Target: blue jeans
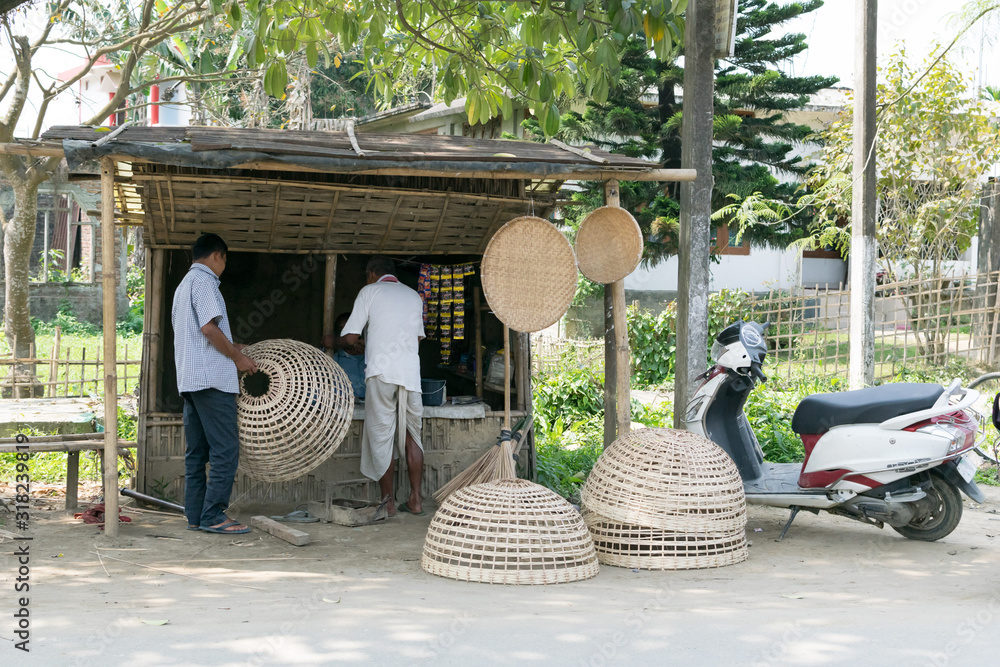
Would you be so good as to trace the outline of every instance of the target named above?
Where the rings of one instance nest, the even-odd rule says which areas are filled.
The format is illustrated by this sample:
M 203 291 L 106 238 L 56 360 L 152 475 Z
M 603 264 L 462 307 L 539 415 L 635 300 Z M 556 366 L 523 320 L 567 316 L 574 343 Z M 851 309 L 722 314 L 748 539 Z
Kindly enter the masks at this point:
M 225 509 L 228 507 L 238 463 L 239 449 L 236 401 L 236 394 L 226 393 L 212 388 L 198 391 L 182 393 L 184 400 L 183 417 L 186 443 L 185 460 L 185 512 L 189 525 L 214 526 L 226 521 Z M 206 480 L 206 464 L 210 464 L 210 470 Z

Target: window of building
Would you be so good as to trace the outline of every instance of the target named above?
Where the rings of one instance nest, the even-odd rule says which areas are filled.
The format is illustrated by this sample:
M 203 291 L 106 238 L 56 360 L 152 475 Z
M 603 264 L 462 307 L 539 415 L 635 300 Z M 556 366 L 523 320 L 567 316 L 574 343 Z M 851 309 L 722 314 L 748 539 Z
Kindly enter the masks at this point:
M 721 255 L 750 255 L 750 246 L 749 241 L 745 237 L 738 241 L 736 237 L 738 233 L 734 230 L 730 230 L 729 225 L 724 223 L 713 230 L 712 242 L 714 253 Z

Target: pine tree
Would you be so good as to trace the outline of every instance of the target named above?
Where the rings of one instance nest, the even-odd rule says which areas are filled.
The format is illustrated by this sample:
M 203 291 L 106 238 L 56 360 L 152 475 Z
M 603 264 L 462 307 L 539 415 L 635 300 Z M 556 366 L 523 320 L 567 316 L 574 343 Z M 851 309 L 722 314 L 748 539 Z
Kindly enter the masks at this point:
M 734 57 L 716 62 L 714 177 L 714 209 L 732 203 L 731 193 L 742 199 L 759 191 L 763 197 L 794 204 L 800 176 L 809 166 L 792 153 L 795 144 L 806 139 L 811 129 L 786 121 L 784 112 L 802 107 L 813 93 L 837 83 L 836 77 L 792 77 L 779 68 L 807 48 L 804 34 L 771 35 L 792 19 L 822 7 L 823 0 L 781 3 L 764 0 L 744 0 L 740 4 Z M 564 115 L 561 136 L 568 141 L 585 141 L 615 153 L 656 160 L 668 168 L 680 168 L 682 105 L 675 92 L 683 83 L 683 69 L 674 61 L 662 62 L 647 52 L 643 43 L 637 40 L 622 51 L 622 77 L 605 104 L 588 103 L 585 112 Z M 648 239 L 644 261 L 651 266 L 676 252 L 679 186 L 663 191 L 661 184 L 625 183 L 621 187 L 622 205 L 634 212 Z M 785 226 L 754 228 L 746 234 L 752 245 L 784 246 L 802 235 L 808 220 L 800 212 Z M 600 188 L 595 184 L 576 197 L 582 200 L 578 212 L 600 204 Z

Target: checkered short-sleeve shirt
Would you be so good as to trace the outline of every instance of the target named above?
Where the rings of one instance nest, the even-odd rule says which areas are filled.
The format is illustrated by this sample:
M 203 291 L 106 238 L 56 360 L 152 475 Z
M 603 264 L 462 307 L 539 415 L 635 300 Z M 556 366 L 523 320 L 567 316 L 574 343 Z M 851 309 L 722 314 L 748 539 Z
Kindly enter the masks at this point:
M 194 263 L 175 291 L 172 307 L 172 323 L 174 334 L 174 346 L 178 388 L 179 392 L 192 392 L 212 388 L 229 393 L 239 393 L 238 373 L 235 363 L 216 349 L 202 332 L 201 327 L 214 320 L 225 336 L 232 342 L 232 336 L 225 303 L 219 288 L 220 280 L 211 269 L 201 263 Z

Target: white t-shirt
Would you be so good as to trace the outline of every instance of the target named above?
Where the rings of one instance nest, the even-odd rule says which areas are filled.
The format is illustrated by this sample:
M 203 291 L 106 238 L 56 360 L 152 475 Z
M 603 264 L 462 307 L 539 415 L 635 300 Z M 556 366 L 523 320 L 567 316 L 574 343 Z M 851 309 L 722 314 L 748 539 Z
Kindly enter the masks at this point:
M 418 341 L 424 337 L 423 320 L 423 303 L 416 291 L 398 282 L 391 276 L 383 276 L 380 280 L 361 289 L 356 299 L 351 316 L 344 327 L 341 335 L 365 333 L 366 378 L 379 377 L 385 382 L 402 386 L 409 391 L 421 391 L 420 364 L 418 353 Z

